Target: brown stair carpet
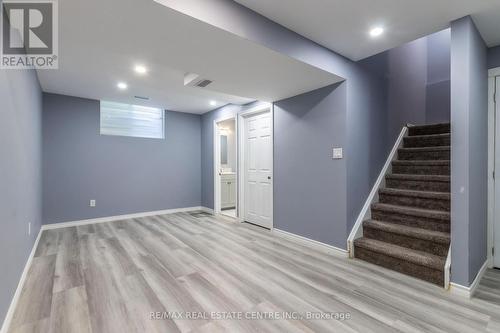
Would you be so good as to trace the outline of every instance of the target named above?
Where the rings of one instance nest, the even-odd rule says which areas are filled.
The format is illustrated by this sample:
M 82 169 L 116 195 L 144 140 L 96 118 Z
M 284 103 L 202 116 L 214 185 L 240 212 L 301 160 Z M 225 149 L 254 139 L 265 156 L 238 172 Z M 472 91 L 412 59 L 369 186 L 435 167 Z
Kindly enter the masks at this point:
M 355 257 L 408 275 L 440 285 L 444 285 L 444 267 L 450 242 L 450 124 L 435 124 L 433 125 L 415 126 L 409 127 L 409 136 L 405 137 L 403 147 L 398 150 L 398 159 L 392 162 L 392 173 L 386 176 L 386 188 L 379 189 L 379 202 L 371 206 L 371 219 L 363 222 L 363 237 L 354 241 Z

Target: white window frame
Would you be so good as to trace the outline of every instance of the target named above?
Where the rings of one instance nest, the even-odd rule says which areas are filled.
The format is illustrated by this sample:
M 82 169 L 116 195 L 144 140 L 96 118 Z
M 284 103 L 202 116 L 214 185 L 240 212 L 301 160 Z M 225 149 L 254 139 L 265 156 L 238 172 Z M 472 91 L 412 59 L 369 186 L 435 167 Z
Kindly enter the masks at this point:
M 166 113 L 164 109 L 131 104 L 108 101 L 100 101 L 100 135 L 107 136 L 117 136 L 137 138 L 154 139 L 165 139 L 165 123 Z M 121 134 L 119 129 L 115 132 L 111 131 L 106 131 L 106 127 L 103 126 L 103 110 L 106 110 L 107 106 L 108 108 L 113 104 L 121 107 L 125 111 L 134 112 L 132 111 L 151 110 L 161 112 L 161 136 L 157 136 L 152 134 L 150 135 L 142 133 L 133 134 L 133 127 L 131 127 L 131 131 L 127 133 L 127 129 L 125 126 Z

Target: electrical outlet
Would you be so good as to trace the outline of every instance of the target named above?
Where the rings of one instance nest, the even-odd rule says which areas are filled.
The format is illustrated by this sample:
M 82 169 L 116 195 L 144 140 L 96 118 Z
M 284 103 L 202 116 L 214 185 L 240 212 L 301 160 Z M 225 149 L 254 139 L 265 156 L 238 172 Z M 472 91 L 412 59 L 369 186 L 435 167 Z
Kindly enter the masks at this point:
M 90 207 L 96 207 L 96 200 L 92 199 L 91 201 L 90 199 Z
M 31 235 L 31 222 L 29 222 L 28 225 L 28 235 Z

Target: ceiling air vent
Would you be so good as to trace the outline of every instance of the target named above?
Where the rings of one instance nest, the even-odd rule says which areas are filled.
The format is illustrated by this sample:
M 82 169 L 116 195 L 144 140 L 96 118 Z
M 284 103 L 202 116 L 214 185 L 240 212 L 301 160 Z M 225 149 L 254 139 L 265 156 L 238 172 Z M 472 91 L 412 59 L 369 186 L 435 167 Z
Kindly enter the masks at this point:
M 207 86 L 212 83 L 212 81 L 207 79 L 203 79 L 194 85 L 197 87 L 201 87 L 203 88 Z
M 186 73 L 184 77 L 184 85 L 187 86 L 204 88 L 211 84 L 214 81 L 207 79 L 205 79 L 199 76 L 198 74 L 194 73 Z
M 150 98 L 149 97 L 141 96 L 134 96 L 135 99 L 145 100 L 149 100 Z

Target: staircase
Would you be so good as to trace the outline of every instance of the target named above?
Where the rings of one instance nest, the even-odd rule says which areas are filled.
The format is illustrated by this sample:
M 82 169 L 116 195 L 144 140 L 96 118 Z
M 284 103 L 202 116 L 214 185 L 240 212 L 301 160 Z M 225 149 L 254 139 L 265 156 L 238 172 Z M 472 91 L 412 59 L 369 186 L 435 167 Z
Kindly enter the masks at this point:
M 432 125 L 409 127 L 409 135 L 405 137 L 403 147 L 398 150 L 398 159 L 392 162 L 392 173 L 386 176 L 386 187 L 379 190 L 379 202 L 371 205 L 371 219 L 363 221 L 363 237 L 354 241 L 355 257 L 405 274 L 443 286 L 444 282 L 444 269 L 450 242 L 450 124 L 436 124 Z

